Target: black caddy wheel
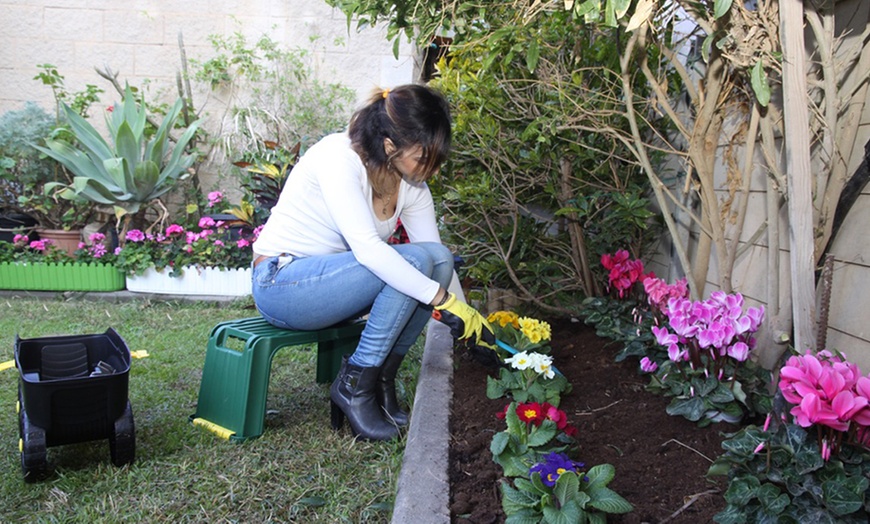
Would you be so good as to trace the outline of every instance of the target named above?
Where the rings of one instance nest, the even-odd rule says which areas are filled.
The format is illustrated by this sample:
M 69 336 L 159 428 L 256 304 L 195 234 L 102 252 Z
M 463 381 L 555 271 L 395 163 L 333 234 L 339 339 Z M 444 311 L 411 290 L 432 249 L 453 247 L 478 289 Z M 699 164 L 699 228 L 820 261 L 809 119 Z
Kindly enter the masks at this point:
M 135 458 L 135 426 L 131 406 L 128 400 L 124 413 L 114 422 L 114 432 L 109 438 L 111 458 L 114 465 L 119 467 L 133 463 Z
M 47 457 L 47 451 L 45 431 L 31 423 L 22 404 L 20 407 L 19 416 L 21 427 L 21 464 L 25 482 L 32 483 L 48 477 L 49 471 Z

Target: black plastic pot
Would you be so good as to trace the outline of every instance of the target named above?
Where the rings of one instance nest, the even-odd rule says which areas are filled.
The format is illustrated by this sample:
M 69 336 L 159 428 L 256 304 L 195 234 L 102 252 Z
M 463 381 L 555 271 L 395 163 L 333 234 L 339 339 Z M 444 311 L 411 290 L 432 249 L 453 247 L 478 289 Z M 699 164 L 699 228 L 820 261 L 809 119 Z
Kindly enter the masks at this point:
M 38 222 L 32 217 L 28 215 L 14 212 L 6 213 L 0 212 L 0 241 L 12 242 L 16 234 L 26 234 L 31 235 Z

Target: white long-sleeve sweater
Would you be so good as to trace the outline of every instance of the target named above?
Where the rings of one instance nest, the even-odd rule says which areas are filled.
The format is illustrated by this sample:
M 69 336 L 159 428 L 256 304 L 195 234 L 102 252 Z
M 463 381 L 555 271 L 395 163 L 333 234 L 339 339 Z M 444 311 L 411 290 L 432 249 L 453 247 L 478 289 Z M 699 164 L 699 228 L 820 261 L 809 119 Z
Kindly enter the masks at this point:
M 426 183 L 414 184 L 401 180 L 395 215 L 384 221 L 378 219 L 372 206 L 372 188 L 360 157 L 351 147 L 347 133 L 337 133 L 324 138 L 308 150 L 293 168 L 279 199 L 253 247 L 257 255 L 275 256 L 286 253 L 298 257 L 304 257 L 352 251 L 356 259 L 391 287 L 424 303 L 430 303 L 438 292 L 439 284 L 421 273 L 386 243 L 400 217 L 411 242 L 441 242 L 436 223 L 431 193 Z

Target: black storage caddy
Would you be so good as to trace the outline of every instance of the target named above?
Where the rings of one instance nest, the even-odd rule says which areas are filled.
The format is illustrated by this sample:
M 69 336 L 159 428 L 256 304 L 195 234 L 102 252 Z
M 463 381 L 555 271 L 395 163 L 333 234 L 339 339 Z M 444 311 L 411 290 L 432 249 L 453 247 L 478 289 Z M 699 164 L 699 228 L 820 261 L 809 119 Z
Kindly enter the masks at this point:
M 48 476 L 47 447 L 109 438 L 112 463 L 117 466 L 131 464 L 135 457 L 135 432 L 132 412 L 128 397 L 128 383 L 131 358 L 129 348 L 115 330 L 110 328 L 103 334 L 57 336 L 15 340 L 15 362 L 20 374 L 18 407 L 21 460 L 25 481 L 32 482 Z

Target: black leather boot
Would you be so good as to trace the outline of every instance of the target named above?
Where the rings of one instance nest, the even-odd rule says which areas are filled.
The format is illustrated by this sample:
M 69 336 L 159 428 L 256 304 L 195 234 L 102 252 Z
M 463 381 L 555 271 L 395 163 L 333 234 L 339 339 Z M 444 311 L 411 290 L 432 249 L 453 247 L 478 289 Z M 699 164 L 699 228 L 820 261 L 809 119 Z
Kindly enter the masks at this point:
M 378 404 L 382 409 L 386 420 L 400 427 L 408 426 L 409 418 L 408 413 L 401 409 L 397 398 L 395 386 L 395 381 L 398 370 L 405 356 L 391 352 L 386 359 L 382 366 L 375 389 L 375 393 Z
M 389 440 L 398 436 L 398 428 L 393 424 L 385 419 L 375 396 L 375 387 L 381 368 L 371 367 L 365 368 L 352 365 L 345 359 L 336 379 L 332 384 L 330 389 L 331 405 L 331 422 L 334 429 L 340 429 L 346 416 L 354 435 L 369 440 Z

